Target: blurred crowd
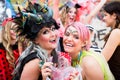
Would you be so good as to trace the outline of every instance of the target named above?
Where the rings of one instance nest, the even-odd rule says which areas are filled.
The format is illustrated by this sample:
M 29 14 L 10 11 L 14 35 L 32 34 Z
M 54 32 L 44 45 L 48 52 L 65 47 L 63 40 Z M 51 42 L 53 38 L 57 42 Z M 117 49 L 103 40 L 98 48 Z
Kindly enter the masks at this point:
M 21 1 L 13 0 L 0 0 L 0 80 L 120 80 L 120 61 L 119 57 L 120 53 L 120 13 L 120 1 L 118 0 L 60 0 L 19 0 Z

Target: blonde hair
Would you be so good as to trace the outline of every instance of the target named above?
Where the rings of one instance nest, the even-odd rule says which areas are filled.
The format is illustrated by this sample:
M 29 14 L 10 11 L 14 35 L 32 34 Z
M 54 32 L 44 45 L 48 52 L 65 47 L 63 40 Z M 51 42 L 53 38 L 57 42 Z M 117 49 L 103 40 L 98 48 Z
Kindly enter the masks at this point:
M 65 7 L 61 10 L 60 14 L 60 18 L 63 25 L 64 26 L 65 26 L 67 19 L 67 15 L 70 9 L 71 8 L 67 8 Z
M 75 20 L 76 21 L 78 17 L 77 14 L 78 8 L 82 7 L 78 4 L 74 3 L 74 1 L 69 1 L 61 7 L 60 14 L 60 19 L 63 25 L 63 26 L 67 26 L 66 25 L 68 21 L 67 22 L 68 16 L 67 16 L 69 12 L 72 8 L 74 8 L 76 9 L 76 13 Z
M 14 57 L 13 51 L 11 45 L 11 39 L 10 30 L 11 26 L 16 26 L 12 24 L 14 23 L 12 21 L 8 21 L 5 25 L 4 27 L 3 25 L 2 34 L 2 41 L 4 48 L 5 46 L 6 54 L 6 58 L 10 64 L 14 67 L 15 58 Z

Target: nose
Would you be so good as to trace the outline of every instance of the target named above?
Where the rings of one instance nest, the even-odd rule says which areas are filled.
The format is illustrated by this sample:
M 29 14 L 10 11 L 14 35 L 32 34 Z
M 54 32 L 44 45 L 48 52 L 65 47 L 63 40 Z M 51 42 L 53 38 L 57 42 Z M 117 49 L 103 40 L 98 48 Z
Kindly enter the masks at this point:
M 57 36 L 57 32 L 55 31 L 51 31 L 51 36 Z
M 73 16 L 71 17 L 75 17 L 76 13 L 72 13 L 71 15 Z
M 72 41 L 73 39 L 73 37 L 72 36 L 68 36 L 66 39 L 69 41 Z
M 105 17 L 103 17 L 103 21 L 105 22 Z

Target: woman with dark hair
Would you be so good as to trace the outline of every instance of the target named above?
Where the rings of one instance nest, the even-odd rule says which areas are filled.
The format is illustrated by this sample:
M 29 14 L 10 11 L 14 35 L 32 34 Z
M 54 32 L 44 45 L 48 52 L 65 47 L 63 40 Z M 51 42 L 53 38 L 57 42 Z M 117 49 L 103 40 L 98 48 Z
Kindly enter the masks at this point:
M 27 7 L 25 12 L 21 12 L 19 8 L 20 13 L 19 13 L 18 17 L 15 18 L 15 23 L 19 24 L 18 25 L 18 28 L 19 36 L 23 36 L 31 42 L 29 46 L 25 49 L 19 58 L 17 63 L 16 68 L 14 71 L 14 79 L 17 80 L 42 80 L 46 79 L 47 75 L 48 76 L 50 75 L 47 73 L 51 72 L 48 70 L 46 71 L 46 75 L 42 75 L 41 68 L 39 66 L 39 62 L 43 62 L 43 63 L 47 61 L 50 57 L 53 57 L 53 63 L 55 63 L 57 62 L 56 57 L 57 59 L 57 54 L 55 50 L 55 49 L 57 45 L 57 30 L 59 27 L 56 22 L 52 17 L 52 14 L 50 12 L 50 8 L 49 10 L 47 6 L 43 6 L 46 7 L 42 12 L 41 8 L 44 8 L 40 5 L 35 3 L 33 6 L 31 3 L 30 1 L 29 6 L 30 7 Z M 50 61 L 49 64 L 50 65 L 52 66 L 52 64 Z M 33 9 L 35 10 L 32 10 Z
M 113 1 L 115 2 L 111 2 L 105 5 L 104 10 L 104 18 L 103 18 L 105 22 L 107 27 L 111 27 L 111 30 L 109 34 L 105 36 L 105 39 L 106 43 L 102 51 L 102 53 L 105 57 L 108 62 L 109 65 L 112 72 L 115 77 L 116 80 L 120 80 L 120 57 L 119 59 L 120 55 L 120 2 L 118 1 Z
M 42 5 L 36 3 L 32 4 L 29 2 L 28 6 L 25 10 L 27 11 L 21 11 L 19 8 L 19 12 L 18 17 L 15 18 L 15 23 L 19 24 L 18 25 L 18 29 L 19 36 L 23 36 L 32 43 L 23 51 L 23 52 L 19 58 L 17 63 L 16 68 L 14 71 L 14 80 L 45 80 L 49 79 L 54 80 L 63 80 L 67 78 L 67 80 L 72 80 L 72 79 L 76 72 L 77 72 L 78 79 L 79 77 L 80 79 L 78 80 L 81 80 L 81 76 L 80 67 L 79 70 L 79 74 L 78 71 L 76 69 L 71 67 L 71 59 L 69 55 L 67 53 L 57 52 L 55 49 L 57 46 L 58 37 L 57 30 L 59 27 L 56 22 L 52 17 L 52 11 L 46 4 L 42 4 Z M 67 72 L 67 74 L 63 73 L 66 72 Z M 73 73 L 72 75 L 71 77 L 71 73 Z M 66 67 L 70 66 L 69 67 L 69 68 Z M 75 72 L 73 72 L 74 70 Z

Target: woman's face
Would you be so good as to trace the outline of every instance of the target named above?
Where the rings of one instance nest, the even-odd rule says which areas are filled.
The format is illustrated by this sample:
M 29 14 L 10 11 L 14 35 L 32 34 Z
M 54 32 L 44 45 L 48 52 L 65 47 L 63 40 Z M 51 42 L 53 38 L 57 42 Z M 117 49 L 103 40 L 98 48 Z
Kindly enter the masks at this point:
M 105 12 L 104 11 L 104 15 L 103 19 L 106 24 L 107 27 L 114 27 L 116 22 L 116 18 L 115 14 L 110 15 L 109 13 Z
M 17 26 L 13 23 L 11 24 L 12 26 L 10 28 L 11 42 L 11 44 L 15 44 L 17 40 L 17 35 L 16 30 Z
M 69 27 L 68 27 L 64 34 L 63 41 L 64 48 L 66 52 L 70 53 L 70 55 L 75 57 L 75 53 L 77 55 L 80 51 L 82 47 L 83 43 L 80 38 L 80 36 L 77 30 L 77 29 L 72 26 L 71 26 Z
M 67 18 L 68 21 L 69 26 L 71 24 L 75 21 L 76 15 L 76 8 L 73 7 L 69 9 L 71 10 L 68 11 L 67 17 L 68 19 Z
M 57 33 L 57 29 L 56 31 L 55 26 L 51 26 L 51 28 L 47 28 L 47 27 L 42 28 L 38 34 L 38 37 L 36 39 L 36 43 L 40 45 L 43 49 L 48 50 L 52 50 L 56 48 L 57 46 L 57 37 L 58 39 Z

